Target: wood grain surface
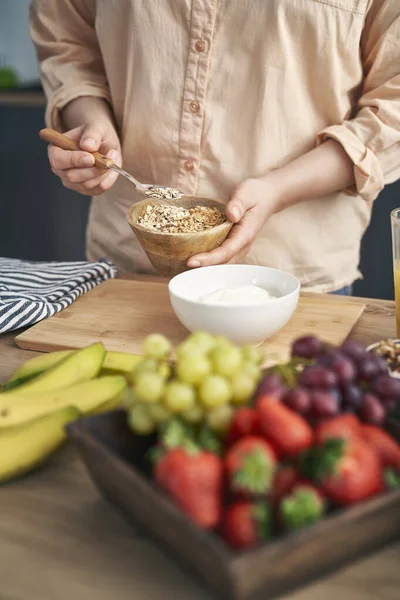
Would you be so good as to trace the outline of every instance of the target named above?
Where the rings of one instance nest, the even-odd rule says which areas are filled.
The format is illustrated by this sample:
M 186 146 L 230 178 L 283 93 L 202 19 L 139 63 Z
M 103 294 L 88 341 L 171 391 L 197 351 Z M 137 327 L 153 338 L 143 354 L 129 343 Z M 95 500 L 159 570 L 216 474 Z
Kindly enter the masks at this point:
M 138 529 L 128 525 L 121 515 L 101 498 L 91 482 L 75 451 L 67 446 L 42 471 L 22 480 L 0 488 L 0 600 L 168 600 L 211 600 L 210 595 L 200 587 L 164 553 Z M 400 587 L 400 543 L 306 588 L 287 596 L 281 600 L 336 600 L 340 596 L 340 600 L 398 600 Z M 395 335 L 395 317 L 394 302 L 366 300 L 367 307 L 350 336 L 366 344 Z M 36 353 L 18 349 L 14 342 L 14 334 L 8 334 L 0 337 L 0 381 L 6 379 L 19 364 Z M 332 299 L 340 304 L 344 300 L 339 297 Z
M 16 338 L 17 345 L 26 349 L 44 351 L 83 347 L 95 341 L 101 341 L 108 350 L 125 351 L 140 354 L 142 343 L 146 335 L 155 332 L 164 334 L 176 345 L 184 339 L 188 332 L 177 319 L 170 304 L 167 285 L 163 283 L 140 282 L 116 279 L 107 281 L 78 299 L 69 307 L 56 315 L 37 324 Z M 285 361 L 289 358 L 291 342 L 300 335 L 312 333 L 333 344 L 339 344 L 346 338 L 365 308 L 365 303 L 345 302 L 338 303 L 330 297 L 319 298 L 309 297 L 301 297 L 294 316 L 283 330 L 265 342 L 261 348 L 269 361 Z

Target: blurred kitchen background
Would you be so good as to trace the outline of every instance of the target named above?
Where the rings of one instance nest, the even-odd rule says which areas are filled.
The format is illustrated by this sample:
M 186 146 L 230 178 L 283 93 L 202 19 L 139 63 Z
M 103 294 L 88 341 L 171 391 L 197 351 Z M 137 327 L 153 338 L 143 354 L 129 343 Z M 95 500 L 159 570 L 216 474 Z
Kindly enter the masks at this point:
M 48 166 L 46 145 L 38 139 L 38 131 L 44 126 L 44 110 L 45 102 L 40 84 L 35 53 L 29 37 L 28 24 L 28 14 L 29 0 L 0 0 L 0 215 L 0 256 L 37 260 L 67 261 L 84 259 L 85 230 L 89 204 L 88 199 L 63 188 Z M 390 220 L 390 211 L 400 205 L 400 182 L 386 188 L 376 202 L 370 227 L 363 241 L 361 264 L 364 279 L 356 284 L 355 293 L 361 296 L 390 299 L 394 298 L 393 289 Z

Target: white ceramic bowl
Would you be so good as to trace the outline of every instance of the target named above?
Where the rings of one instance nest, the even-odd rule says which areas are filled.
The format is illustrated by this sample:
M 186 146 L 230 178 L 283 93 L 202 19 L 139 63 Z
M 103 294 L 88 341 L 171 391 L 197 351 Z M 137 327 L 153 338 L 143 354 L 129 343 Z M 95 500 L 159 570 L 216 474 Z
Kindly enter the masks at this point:
M 220 265 L 190 270 L 175 276 L 169 283 L 170 300 L 176 315 L 182 324 L 190 331 L 203 331 L 216 335 L 227 336 L 233 343 L 258 345 L 282 329 L 292 317 L 298 303 L 300 287 L 299 281 L 289 273 L 268 267 L 248 265 Z M 240 287 L 245 285 L 256 285 L 265 289 L 277 298 L 267 300 L 257 304 L 239 305 L 206 304 L 200 301 L 202 295 L 224 288 Z

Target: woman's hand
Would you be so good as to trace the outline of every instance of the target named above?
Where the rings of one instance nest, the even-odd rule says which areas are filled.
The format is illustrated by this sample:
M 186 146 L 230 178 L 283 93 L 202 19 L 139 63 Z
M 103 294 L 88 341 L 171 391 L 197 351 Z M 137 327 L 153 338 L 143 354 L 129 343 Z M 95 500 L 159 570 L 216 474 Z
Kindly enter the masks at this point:
M 230 233 L 222 245 L 211 252 L 194 256 L 188 262 L 188 267 L 196 267 L 239 262 L 247 255 L 252 245 L 258 236 L 268 218 L 277 211 L 280 203 L 280 191 L 278 183 L 275 179 L 273 170 L 270 173 L 260 178 L 246 180 L 236 187 L 226 207 L 226 214 L 229 220 L 234 223 Z
M 238 262 L 246 256 L 265 223 L 270 216 L 302 201 L 319 198 L 354 185 L 355 181 L 354 164 L 342 146 L 336 141 L 330 139 L 279 169 L 273 170 L 258 178 L 246 180 L 237 187 L 226 207 L 227 218 L 234 223 L 229 235 L 223 244 L 211 252 L 194 256 L 187 263 L 189 267 L 196 267 Z
M 51 145 L 48 150 L 49 160 L 53 171 L 61 180 L 64 186 L 85 195 L 93 196 L 101 194 L 110 189 L 118 177 L 117 173 L 94 166 L 94 158 L 89 152 L 98 151 L 112 159 L 121 167 L 121 149 L 119 140 L 112 122 L 105 119 L 91 122 L 66 132 L 65 135 L 79 142 L 80 147 L 82 151 L 67 151 Z

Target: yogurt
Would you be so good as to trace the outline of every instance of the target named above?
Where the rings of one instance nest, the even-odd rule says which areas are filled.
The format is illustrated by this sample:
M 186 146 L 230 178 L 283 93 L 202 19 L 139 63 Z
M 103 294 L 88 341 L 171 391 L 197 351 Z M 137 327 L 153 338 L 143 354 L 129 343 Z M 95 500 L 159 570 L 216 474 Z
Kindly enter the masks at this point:
M 205 304 L 222 305 L 228 305 L 232 306 L 237 305 L 246 305 L 259 304 L 275 298 L 266 290 L 256 285 L 251 284 L 242 286 L 218 289 L 203 295 L 199 299 L 200 302 Z

